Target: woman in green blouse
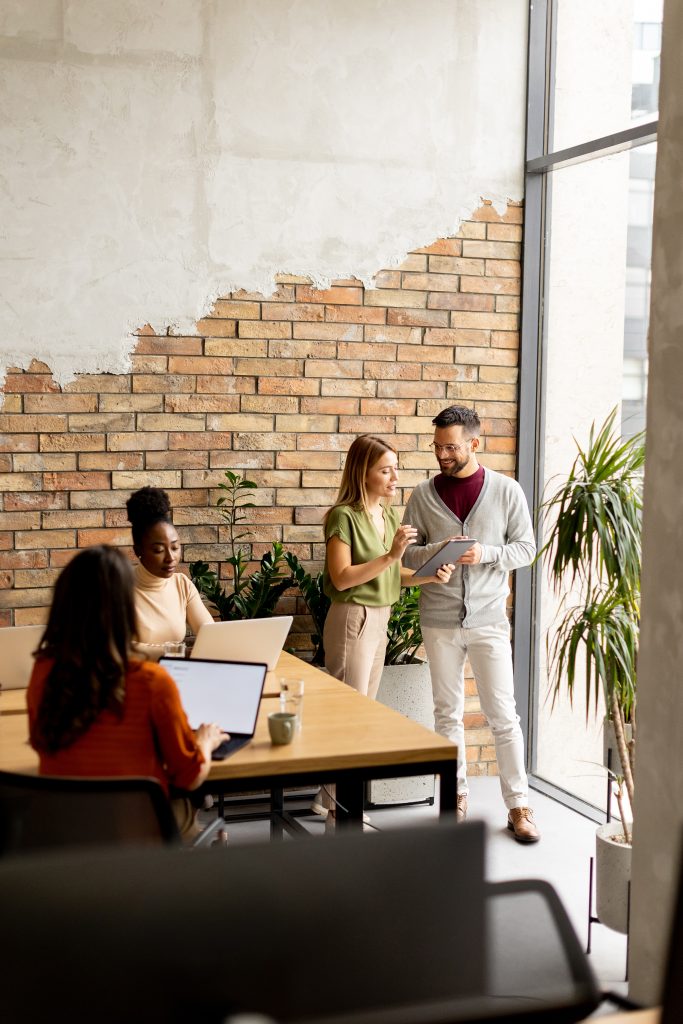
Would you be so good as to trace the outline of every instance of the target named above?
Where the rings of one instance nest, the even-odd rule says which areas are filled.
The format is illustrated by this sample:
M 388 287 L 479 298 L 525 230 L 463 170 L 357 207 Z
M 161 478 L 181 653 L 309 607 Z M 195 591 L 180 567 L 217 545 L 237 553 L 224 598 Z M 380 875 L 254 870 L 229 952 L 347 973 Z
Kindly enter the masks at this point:
M 337 500 L 325 517 L 326 554 L 323 580 L 324 590 L 332 602 L 324 628 L 325 664 L 330 673 L 372 699 L 376 697 L 382 671 L 387 640 L 387 627 L 392 605 L 398 600 L 402 583 L 447 583 L 455 566 L 445 564 L 434 577 L 417 578 L 410 569 L 401 567 L 401 558 L 407 546 L 414 541 L 417 531 L 409 525 L 399 526 L 399 516 L 390 506 L 398 484 L 398 461 L 395 449 L 379 438 L 368 434 L 357 437 L 348 451 Z

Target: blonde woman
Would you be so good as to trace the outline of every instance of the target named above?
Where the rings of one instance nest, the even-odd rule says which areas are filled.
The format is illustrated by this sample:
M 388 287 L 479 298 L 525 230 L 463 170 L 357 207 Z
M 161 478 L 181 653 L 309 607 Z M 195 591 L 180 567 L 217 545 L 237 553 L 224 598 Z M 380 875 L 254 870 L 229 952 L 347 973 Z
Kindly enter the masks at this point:
M 378 691 L 387 641 L 387 627 L 392 605 L 399 599 L 401 583 L 447 583 L 454 568 L 450 563 L 440 568 L 436 576 L 419 578 L 400 564 L 403 553 L 416 538 L 418 532 L 410 525 L 399 526 L 399 515 L 390 507 L 398 485 L 398 461 L 396 451 L 379 437 L 367 434 L 357 437 L 348 451 L 337 500 L 324 518 L 326 553 L 323 582 L 325 592 L 332 602 L 324 628 L 325 665 L 332 675 L 374 700 Z

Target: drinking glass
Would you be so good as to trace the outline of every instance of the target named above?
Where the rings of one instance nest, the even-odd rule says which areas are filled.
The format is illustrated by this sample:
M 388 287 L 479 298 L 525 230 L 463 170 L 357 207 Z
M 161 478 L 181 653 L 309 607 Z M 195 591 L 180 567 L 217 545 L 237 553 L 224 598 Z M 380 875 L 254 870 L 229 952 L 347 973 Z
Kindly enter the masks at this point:
M 164 656 L 176 658 L 185 658 L 186 652 L 186 646 L 184 641 L 171 641 L 163 643 L 163 648 Z
M 280 711 L 292 713 L 297 716 L 297 731 L 301 730 L 303 710 L 304 682 L 302 679 L 291 679 L 280 676 Z

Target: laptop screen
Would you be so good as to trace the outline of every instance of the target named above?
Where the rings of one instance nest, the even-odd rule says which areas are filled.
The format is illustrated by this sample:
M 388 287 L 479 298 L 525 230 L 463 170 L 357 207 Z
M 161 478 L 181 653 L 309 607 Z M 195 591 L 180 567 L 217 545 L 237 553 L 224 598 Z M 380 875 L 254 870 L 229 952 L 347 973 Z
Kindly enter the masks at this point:
M 189 660 L 163 657 L 159 662 L 174 679 L 178 687 L 182 704 L 191 726 L 196 729 L 202 723 L 216 722 L 223 730 L 232 734 L 253 735 L 267 669 L 265 664 L 201 660 Z

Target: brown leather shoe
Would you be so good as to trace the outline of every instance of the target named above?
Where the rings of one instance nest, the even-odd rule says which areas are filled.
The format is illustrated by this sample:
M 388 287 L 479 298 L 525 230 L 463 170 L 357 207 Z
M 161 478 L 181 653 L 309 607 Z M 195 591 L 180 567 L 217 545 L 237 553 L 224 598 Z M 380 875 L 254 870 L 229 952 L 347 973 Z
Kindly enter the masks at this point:
M 527 807 L 517 807 L 509 810 L 507 825 L 508 830 L 513 831 L 515 840 L 521 843 L 533 843 L 539 841 L 540 835 L 533 821 L 533 811 Z
M 462 794 L 457 797 L 456 818 L 458 822 L 465 820 L 467 815 L 468 803 L 467 795 Z

